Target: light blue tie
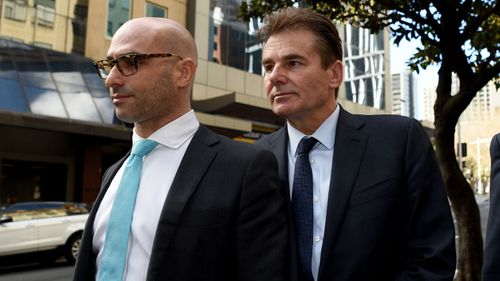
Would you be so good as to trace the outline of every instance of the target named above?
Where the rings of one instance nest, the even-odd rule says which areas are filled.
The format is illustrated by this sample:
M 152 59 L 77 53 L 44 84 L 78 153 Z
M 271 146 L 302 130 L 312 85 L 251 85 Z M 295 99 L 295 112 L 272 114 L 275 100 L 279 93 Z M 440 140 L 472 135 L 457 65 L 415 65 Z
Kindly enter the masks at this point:
M 127 258 L 128 248 L 128 243 L 131 226 L 132 216 L 141 175 L 143 161 L 142 157 L 148 153 L 158 144 L 154 141 L 146 139 L 137 141 L 133 146 L 131 154 L 124 171 L 112 208 L 107 228 L 102 256 L 100 260 L 98 278 L 99 281 L 122 281 Z

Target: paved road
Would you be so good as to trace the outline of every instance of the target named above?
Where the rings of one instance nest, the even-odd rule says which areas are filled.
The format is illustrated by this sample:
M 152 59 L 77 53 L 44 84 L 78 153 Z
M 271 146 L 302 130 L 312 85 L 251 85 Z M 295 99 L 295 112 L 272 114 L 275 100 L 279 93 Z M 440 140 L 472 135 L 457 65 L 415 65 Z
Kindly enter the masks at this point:
M 483 237 L 484 242 L 486 230 L 488 217 L 489 207 L 490 207 L 489 196 L 476 196 L 476 200 L 478 204 L 480 212 L 481 220 L 481 225 Z
M 28 256 L 17 260 L 5 259 L 0 259 L 0 281 L 70 281 L 73 273 L 73 266 L 67 264 L 62 258 L 55 263 L 49 266 L 43 266 L 35 262 L 31 256 Z M 484 238 L 486 228 L 487 216 L 489 208 L 489 200 L 487 196 L 478 196 L 476 197 L 481 214 L 483 237 Z
M 73 273 L 73 266 L 63 265 L 58 265 L 56 266 L 47 267 L 35 266 L 24 266 L 5 274 L 0 273 L 0 281 L 70 281 Z
M 0 281 L 70 281 L 73 273 L 73 265 L 70 265 L 62 258 L 49 265 L 43 265 L 38 262 L 33 255 L 26 255 L 28 256 L 16 257 L 13 259 L 6 259 L 4 258 L 0 259 Z

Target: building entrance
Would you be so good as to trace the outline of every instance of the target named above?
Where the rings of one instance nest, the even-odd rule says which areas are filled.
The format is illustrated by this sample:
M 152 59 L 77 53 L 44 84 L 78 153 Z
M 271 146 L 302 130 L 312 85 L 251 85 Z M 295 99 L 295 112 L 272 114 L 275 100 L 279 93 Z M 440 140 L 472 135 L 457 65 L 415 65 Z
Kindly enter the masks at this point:
M 67 172 L 68 168 L 66 164 L 26 161 L 3 159 L 0 171 L 0 205 L 8 204 L 17 202 L 34 201 L 66 201 Z

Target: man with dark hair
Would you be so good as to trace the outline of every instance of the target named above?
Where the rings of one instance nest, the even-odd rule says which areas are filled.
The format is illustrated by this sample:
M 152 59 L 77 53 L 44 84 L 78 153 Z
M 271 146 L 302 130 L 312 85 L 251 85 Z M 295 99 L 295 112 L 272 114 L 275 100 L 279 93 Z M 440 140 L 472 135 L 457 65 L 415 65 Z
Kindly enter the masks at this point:
M 268 15 L 259 34 L 263 44 L 263 66 L 265 70 L 264 87 L 274 113 L 287 119 L 285 127 L 258 141 L 258 145 L 273 151 L 278 158 L 283 195 L 289 200 L 291 263 L 291 281 L 366 281 L 417 280 L 436 281 L 452 280 L 455 272 L 455 250 L 454 227 L 442 179 L 432 146 L 422 126 L 415 120 L 400 116 L 367 116 L 350 114 L 337 103 L 337 97 L 343 78 L 342 47 L 337 29 L 327 17 L 306 9 L 288 8 Z

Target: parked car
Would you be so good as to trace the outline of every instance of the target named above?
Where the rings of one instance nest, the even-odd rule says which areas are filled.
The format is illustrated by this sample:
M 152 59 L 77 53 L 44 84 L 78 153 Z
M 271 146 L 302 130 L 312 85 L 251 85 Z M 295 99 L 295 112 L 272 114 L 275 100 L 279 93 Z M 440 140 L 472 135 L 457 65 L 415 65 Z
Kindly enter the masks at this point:
M 55 250 L 63 255 L 70 263 L 74 263 L 79 250 L 81 238 L 85 223 L 88 217 L 88 209 L 86 205 L 82 203 L 64 202 L 25 202 L 10 205 L 0 211 L 0 256 Z

